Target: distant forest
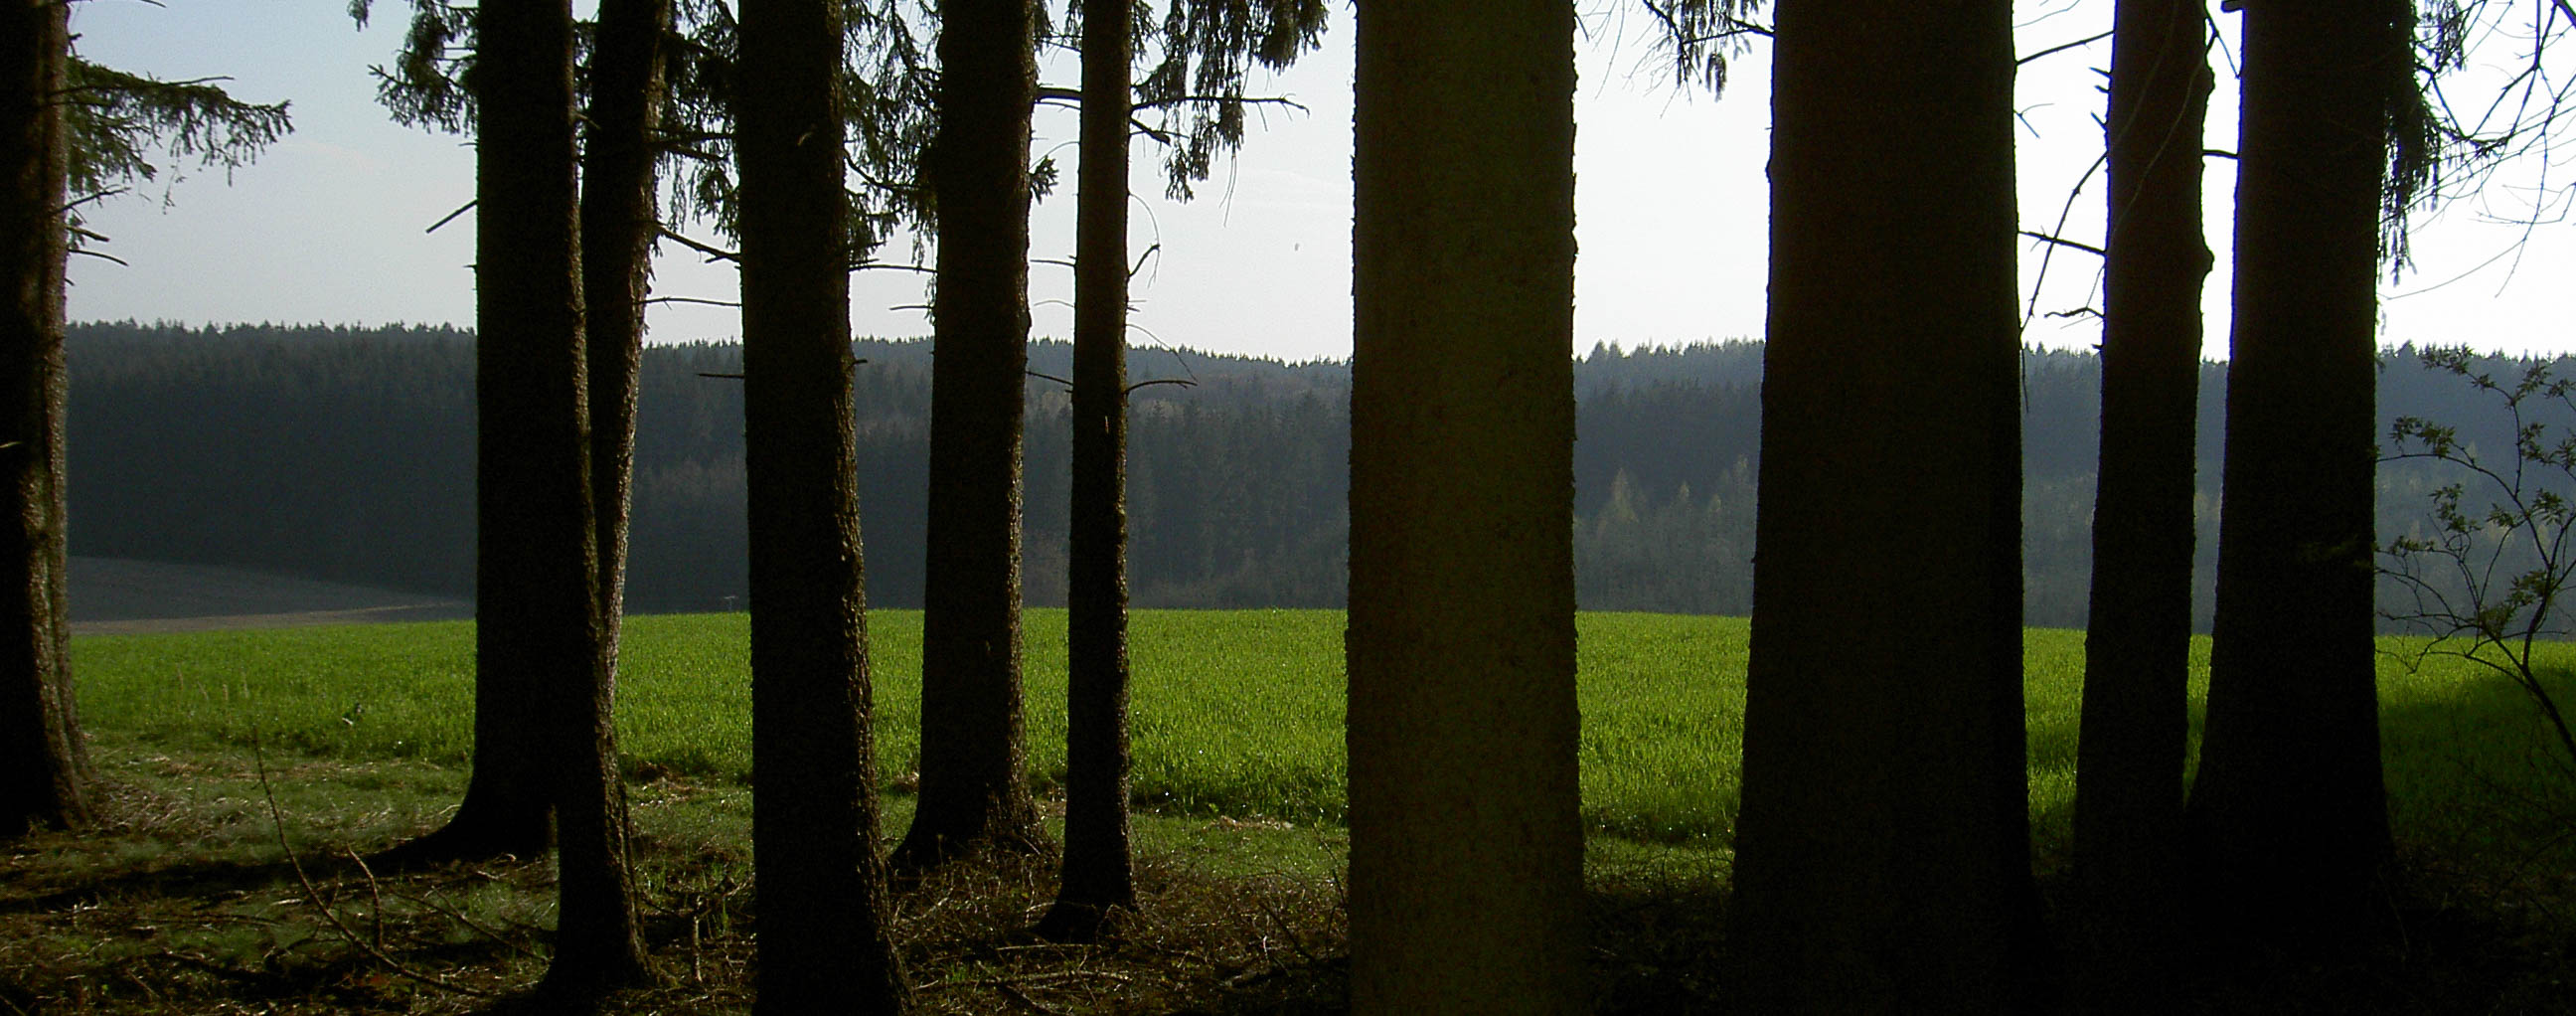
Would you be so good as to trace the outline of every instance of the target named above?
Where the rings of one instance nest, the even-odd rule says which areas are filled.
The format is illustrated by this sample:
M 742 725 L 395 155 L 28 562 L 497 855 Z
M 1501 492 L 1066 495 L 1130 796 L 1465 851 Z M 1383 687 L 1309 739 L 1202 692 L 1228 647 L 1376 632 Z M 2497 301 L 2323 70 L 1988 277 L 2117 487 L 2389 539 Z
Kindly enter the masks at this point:
M 120 322 L 71 327 L 70 499 L 72 553 L 241 567 L 463 597 L 473 591 L 473 335 L 450 327 L 188 326 Z M 1349 369 L 1141 347 L 1130 352 L 1133 377 L 1193 382 L 1142 387 L 1134 393 L 1129 488 L 1133 600 L 1141 608 L 1339 607 L 1345 582 Z M 1624 351 L 1601 346 L 1577 359 L 1576 567 L 1582 609 L 1747 614 L 1758 454 L 1760 344 L 1733 342 Z M 629 605 L 640 613 L 739 608 L 746 581 L 741 388 L 736 345 L 649 346 L 642 370 Z M 2092 353 L 2031 350 L 2024 354 L 2026 618 L 2033 626 L 2082 627 L 2087 604 L 2100 362 Z M 870 603 L 881 607 L 921 604 L 930 358 L 927 340 L 857 341 L 858 469 Z M 1024 569 L 1029 604 L 1064 603 L 1069 404 L 1063 385 L 1034 375 L 1028 382 Z M 2384 354 L 2379 397 L 2383 419 L 2413 415 L 2462 426 L 2469 440 L 2503 448 L 2503 418 L 2462 380 L 2420 369 L 2410 348 Z M 2202 365 L 2196 615 L 2205 631 L 2214 563 L 2225 366 Z M 2381 537 L 2421 526 L 2427 491 L 2451 478 L 2411 465 L 2381 468 Z M 1042 341 L 1031 346 L 1032 373 L 1069 377 L 1070 346 Z M 1853 487 L 1850 497 L 1904 498 L 1907 492 Z

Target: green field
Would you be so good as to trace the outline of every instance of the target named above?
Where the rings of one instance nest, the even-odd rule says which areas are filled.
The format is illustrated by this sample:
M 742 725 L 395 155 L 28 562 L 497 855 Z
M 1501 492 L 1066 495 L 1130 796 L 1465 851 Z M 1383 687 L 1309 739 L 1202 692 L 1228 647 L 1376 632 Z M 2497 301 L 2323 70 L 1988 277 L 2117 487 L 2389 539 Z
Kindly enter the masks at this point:
M 85 720 L 93 728 L 176 748 L 239 746 L 257 738 L 271 749 L 350 759 L 408 758 L 461 766 L 470 750 L 472 627 L 458 623 L 79 637 L 74 652 Z M 1134 787 L 1140 809 L 1167 814 L 1337 824 L 1345 811 L 1338 611 L 1141 612 L 1132 620 Z M 1732 618 L 1586 613 L 1579 621 L 1584 817 L 1595 832 L 1629 840 L 1721 846 L 1729 840 L 1736 800 L 1748 622 Z M 2380 675 L 2391 805 L 2402 838 L 2436 842 L 2445 853 L 2538 844 L 2495 816 L 2514 797 L 2568 793 L 2544 732 L 2518 690 L 2454 660 L 2411 671 L 2397 655 L 2413 643 L 2387 640 Z M 629 620 L 618 709 L 629 769 L 652 766 L 704 779 L 737 780 L 750 770 L 745 615 L 643 616 Z M 2062 842 L 2071 803 L 2082 655 L 2081 632 L 2033 629 L 2026 639 L 2032 819 L 2044 855 Z M 921 616 L 916 610 L 872 613 L 880 764 L 890 781 L 912 766 L 916 749 Z M 1042 790 L 1062 778 L 1065 613 L 1033 609 L 1025 619 L 1031 759 Z M 2563 694 L 2576 699 L 2576 647 L 2551 647 Z M 2194 708 L 2205 680 L 2206 639 L 2194 647 Z

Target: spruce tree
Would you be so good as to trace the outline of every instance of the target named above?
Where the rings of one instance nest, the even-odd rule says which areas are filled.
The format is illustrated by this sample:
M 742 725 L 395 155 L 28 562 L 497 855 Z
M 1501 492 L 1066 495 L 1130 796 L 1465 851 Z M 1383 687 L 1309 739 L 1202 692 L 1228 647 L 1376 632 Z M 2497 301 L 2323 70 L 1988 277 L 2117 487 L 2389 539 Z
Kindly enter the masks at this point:
M 2107 132 L 2109 185 L 2102 357 L 2102 418 L 2074 825 L 2084 996 L 2095 1009 L 2153 1010 L 2170 979 L 2154 965 L 2174 945 L 2187 717 L 2186 686 L 2190 643 L 2201 285 L 2212 261 L 2201 232 L 2202 125 L 2212 81 L 2205 52 L 2204 8 L 2197 0 L 2122 0 L 2116 8 Z
M 1901 0 L 1783 0 L 1774 23 L 1770 292 L 1741 806 L 1729 934 L 1742 1009 L 1749 1012 L 2009 1011 L 2034 1007 L 2038 927 L 2027 831 L 2022 686 L 2019 345 L 2016 306 L 2011 4 L 1998 0 L 1932 6 Z
M 1565 1013 L 1584 1007 L 1572 532 L 1574 408 L 1571 359 L 1574 244 L 1573 8 L 1546 0 L 1492 3 L 1361 4 L 1354 116 L 1354 342 L 1350 489 L 1349 694 L 1351 1006 L 1354 1013 Z

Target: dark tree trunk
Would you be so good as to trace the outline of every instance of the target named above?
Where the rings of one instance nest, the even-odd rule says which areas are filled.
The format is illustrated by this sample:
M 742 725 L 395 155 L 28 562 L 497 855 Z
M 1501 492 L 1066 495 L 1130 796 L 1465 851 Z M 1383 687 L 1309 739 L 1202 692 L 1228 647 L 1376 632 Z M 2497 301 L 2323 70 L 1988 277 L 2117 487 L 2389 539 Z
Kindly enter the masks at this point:
M 662 41 L 672 22 L 670 0 L 602 0 L 591 59 L 591 97 L 584 159 L 581 222 L 588 386 L 591 426 L 591 484 L 598 554 L 598 584 L 612 679 L 621 629 L 637 406 L 636 393 L 650 276 L 650 250 L 656 234 L 654 136 L 659 127 L 664 86 Z
M 2186 681 L 2190 641 L 2196 402 L 2202 336 L 2200 288 L 2212 261 L 2202 234 L 2202 135 L 2211 80 L 2205 49 L 2205 9 L 2200 0 L 2122 0 L 2116 7 L 2107 135 L 2109 196 L 2100 465 L 2093 529 L 2093 572 L 2078 760 L 2075 863 L 2081 891 L 2082 1000 L 2090 1011 L 2167 1011 L 2162 989 L 2173 980 L 2159 964 L 2180 942 L 2171 903 L 2177 891 L 2187 725 Z
M 897 871 L 920 871 L 981 843 L 1022 850 L 1044 842 L 1033 801 L 1023 778 L 1025 745 L 1020 666 L 1021 436 L 1026 355 L 1030 112 L 1034 100 L 1033 5 L 1027 0 L 943 0 L 941 5 L 939 131 L 928 157 L 938 216 L 933 384 L 927 539 L 919 788 L 915 820 L 893 857 Z
M 1355 102 L 1354 349 L 1350 501 L 1349 692 L 1351 998 L 1354 1013 L 1566 1013 L 1584 1008 L 1572 547 L 1573 9 L 1561 2 L 1362 4 L 1359 9 Z
M 1770 295 L 1742 799 L 1730 933 L 1745 1012 L 2013 1011 L 2034 1005 L 2039 933 L 2027 834 L 2023 719 L 2011 9 L 2003 0 L 1930 6 L 1903 0 L 1811 0 L 1778 7 L 1774 59 Z
M 1127 2 L 1094 2 L 1083 6 L 1081 152 L 1078 186 L 1072 460 L 1070 490 L 1066 828 L 1059 897 L 1040 923 L 1039 933 L 1056 940 L 1090 940 L 1112 910 L 1134 908 L 1128 808 L 1130 758 L 1126 723 L 1128 690 L 1125 476 L 1126 432 L 1125 334 L 1128 295 L 1127 220 L 1133 9 Z
M 6 178 L 5 207 L 0 210 L 0 270 L 9 288 L 5 318 L 0 318 L 0 463 L 7 471 L 6 579 L 0 582 L 0 840 L 34 828 L 78 828 L 92 819 L 86 788 L 89 772 L 70 669 L 65 571 L 66 534 L 64 433 L 66 386 L 63 352 L 66 145 L 59 104 L 68 44 L 67 4 L 54 0 L 11 3 L 0 55 L 0 170 Z
M 585 371 L 569 63 L 558 83 L 553 50 L 552 9 L 477 8 L 477 242 L 476 663 L 472 773 L 461 805 L 444 827 L 380 854 L 379 863 L 409 865 L 510 855 L 533 858 L 553 847 L 556 784 L 547 712 L 556 705 L 547 682 L 587 682 L 599 662 L 565 658 L 568 623 L 593 647 L 604 634 L 595 596 L 597 547 L 588 489 L 590 428 L 583 393 Z M 561 556 L 578 547 L 583 555 L 579 588 L 590 602 L 576 622 L 565 606 Z M 576 545 L 558 530 L 577 509 L 584 532 Z M 562 477 L 579 477 L 577 507 Z M 567 424 L 580 448 L 562 448 Z M 566 406 L 585 414 L 572 422 L 560 418 Z
M 2386 62 L 2411 57 L 2390 21 L 2398 0 L 2364 6 L 2320 0 L 2266 0 L 2246 5 L 2228 417 L 2213 655 L 2201 760 L 2187 813 L 2195 862 L 2217 926 L 2318 944 L 2364 926 L 2371 882 L 2391 851 L 2380 752 L 2372 638 L 2375 324 Z
M 580 215 L 591 504 L 596 562 L 594 578 L 600 627 L 597 670 L 586 694 L 566 699 L 573 712 L 563 732 L 570 757 L 561 772 L 575 779 L 563 802 L 561 862 L 580 871 L 596 926 L 582 930 L 587 961 L 566 972 L 607 984 L 640 980 L 644 969 L 635 922 L 629 840 L 631 831 L 614 730 L 614 696 L 621 628 L 638 375 L 654 225 L 654 144 L 663 90 L 661 42 L 671 19 L 669 0 L 604 0 L 599 9 L 591 61 L 591 86 Z
M 486 4 L 476 13 L 478 138 L 478 411 L 481 442 L 477 667 L 488 678 L 500 667 L 533 708 L 518 749 L 534 762 L 530 789 L 558 810 L 560 831 L 557 951 L 542 988 L 557 996 L 582 997 L 643 976 L 625 855 L 622 797 L 616 766 L 589 486 L 589 435 L 577 223 L 572 24 L 569 0 L 543 4 Z
M 741 233 L 755 772 L 753 835 L 757 875 L 757 1012 L 902 1012 L 909 993 L 888 933 L 892 910 L 877 841 L 877 778 L 869 723 L 870 687 L 852 418 L 847 235 L 844 228 L 841 5 L 835 0 L 748 0 L 740 7 L 742 78 L 737 108 Z

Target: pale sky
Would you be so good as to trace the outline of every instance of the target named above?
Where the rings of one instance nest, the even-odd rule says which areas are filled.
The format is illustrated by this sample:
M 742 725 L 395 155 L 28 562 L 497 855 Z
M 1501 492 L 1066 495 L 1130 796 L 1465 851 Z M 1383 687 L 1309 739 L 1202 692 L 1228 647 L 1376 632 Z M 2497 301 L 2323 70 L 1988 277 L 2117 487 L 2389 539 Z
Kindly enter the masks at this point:
M 374 25 L 355 31 L 340 0 L 82 0 L 73 10 L 80 51 L 101 63 L 173 79 L 226 74 L 238 99 L 292 102 L 296 131 L 227 184 L 222 173 L 178 166 L 184 181 L 111 201 L 89 223 L 113 241 L 99 248 L 131 264 L 74 257 L 70 317 L 199 323 L 472 323 L 471 215 L 428 235 L 423 230 L 473 197 L 472 153 L 461 139 L 394 126 L 375 103 L 367 68 L 395 51 L 409 5 L 381 0 Z M 1739 59 L 1725 97 L 1677 92 L 1657 59 L 1651 18 L 1620 0 L 1582 0 L 1587 35 L 1579 43 L 1576 349 L 1760 337 L 1763 319 L 1769 64 L 1760 47 Z M 1185 206 L 1165 200 L 1151 141 L 1137 139 L 1133 247 L 1162 246 L 1135 285 L 1141 341 L 1294 360 L 1350 355 L 1350 10 L 1340 5 L 1324 47 L 1276 78 L 1256 73 L 1256 92 L 1295 98 L 1307 112 L 1269 110 L 1238 157 Z M 2576 225 L 2565 218 L 2576 168 L 2564 156 L 2545 179 L 2528 170 L 2506 178 L 2517 185 L 2420 216 L 2415 270 L 2393 285 L 2383 276 L 2383 342 L 2458 343 L 2511 351 L 2576 352 L 2576 322 L 2566 293 L 2576 276 Z M 2110 58 L 2106 41 L 2026 64 L 2018 90 L 2023 228 L 2055 233 L 2068 190 L 2100 151 L 2098 69 Z M 1033 149 L 1057 154 L 1065 186 L 1035 211 L 1032 257 L 1071 257 L 1075 115 L 1042 108 Z M 921 312 L 891 308 L 923 302 L 919 276 L 879 270 L 856 277 L 853 325 L 858 335 L 911 336 L 928 332 Z M 2099 262 L 2082 252 L 2059 250 L 2040 284 L 2041 244 L 2023 247 L 2023 297 L 2042 313 L 2094 304 Z M 2031 53 L 2107 29 L 2110 0 L 2024 0 L 2019 51 Z M 2211 246 L 2220 259 L 2208 289 L 2208 356 L 2224 357 L 2232 163 L 2213 158 L 2207 179 Z M 667 243 L 657 268 L 656 294 L 724 300 L 736 295 L 734 272 Z M 655 342 L 736 338 L 739 320 L 731 309 L 659 304 L 649 318 Z M 1031 268 L 1036 336 L 1069 337 L 1071 272 L 1044 263 Z M 2206 148 L 2234 148 L 2233 59 L 2222 54 Z M 2039 316 L 2025 334 L 2035 344 L 2082 348 L 2099 340 L 2098 323 Z M 2099 244 L 2104 205 L 2098 173 L 2075 203 L 2062 235 Z M 2538 181 L 2550 188 L 2556 221 L 2528 230 L 2492 220 L 2528 210 Z M 1056 58 L 1041 73 L 1046 84 L 1074 84 L 1074 61 Z M 908 260 L 910 244 L 898 240 L 884 255 Z

